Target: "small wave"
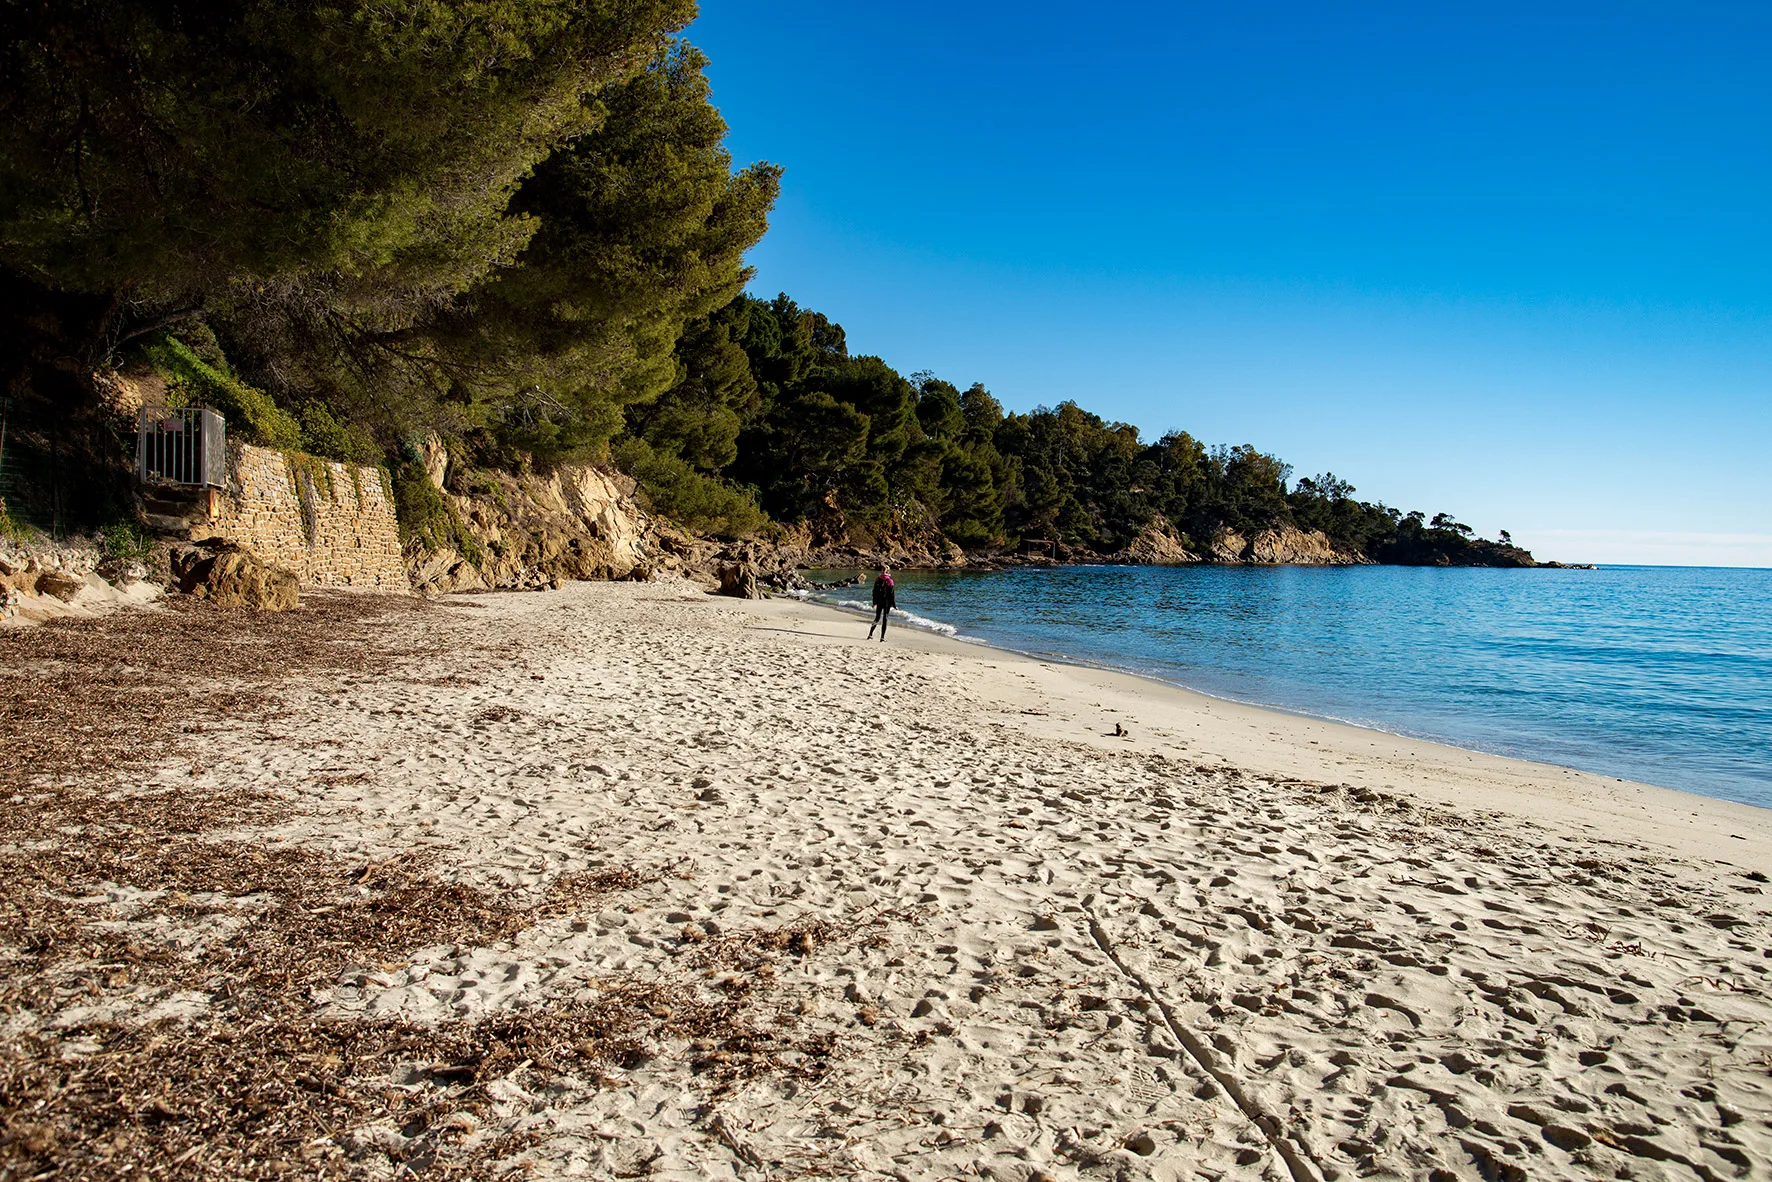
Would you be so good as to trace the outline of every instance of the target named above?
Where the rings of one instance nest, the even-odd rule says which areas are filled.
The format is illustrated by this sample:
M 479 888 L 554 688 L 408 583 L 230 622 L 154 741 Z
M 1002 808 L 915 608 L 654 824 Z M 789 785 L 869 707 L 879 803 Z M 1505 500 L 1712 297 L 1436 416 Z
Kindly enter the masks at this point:
M 947 636 L 957 636 L 957 628 L 953 625 L 899 609 L 893 609 L 896 617 L 902 617 L 903 621 L 909 625 L 941 634 Z
M 958 631 L 954 625 L 906 611 L 902 608 L 893 608 L 893 623 L 920 629 L 951 637 L 958 636 Z M 815 601 L 870 617 L 874 614 L 871 604 L 855 600 L 831 599 L 819 599 Z

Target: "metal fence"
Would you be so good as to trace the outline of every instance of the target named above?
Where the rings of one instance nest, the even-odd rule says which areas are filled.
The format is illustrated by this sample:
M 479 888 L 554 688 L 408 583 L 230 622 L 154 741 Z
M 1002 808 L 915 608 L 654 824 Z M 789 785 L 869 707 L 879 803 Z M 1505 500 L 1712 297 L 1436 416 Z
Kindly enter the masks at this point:
M 145 408 L 140 412 L 137 446 L 136 475 L 145 484 L 222 488 L 226 483 L 226 454 L 225 421 L 221 413 L 209 408 L 200 407 L 179 409 Z

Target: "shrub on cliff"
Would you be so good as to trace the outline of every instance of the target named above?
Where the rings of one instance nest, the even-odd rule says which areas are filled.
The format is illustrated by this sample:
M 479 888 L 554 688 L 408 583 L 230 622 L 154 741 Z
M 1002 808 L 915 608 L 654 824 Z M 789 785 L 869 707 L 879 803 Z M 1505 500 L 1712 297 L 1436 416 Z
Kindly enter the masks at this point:
M 8 509 L 4 499 L 0 497 L 0 541 L 23 543 L 30 540 L 36 533 L 28 525 L 12 516 Z
M 648 508 L 691 529 L 724 537 L 743 537 L 761 529 L 769 520 L 750 492 L 701 473 L 680 458 L 653 450 L 643 439 L 625 439 L 613 453 L 617 466 L 638 481 Z
M 424 552 L 453 549 L 469 562 L 477 564 L 483 560 L 485 554 L 454 508 L 436 487 L 423 465 L 415 459 L 408 459 L 392 469 L 390 476 L 398 530 L 402 546 L 410 552 Z
M 166 384 L 167 403 L 172 406 L 209 406 L 223 413 L 231 437 L 239 441 L 284 450 L 299 450 L 303 443 L 301 423 L 292 415 L 278 406 L 268 394 L 247 384 L 217 365 L 226 365 L 217 355 L 214 364 L 200 356 L 195 349 L 176 336 L 164 335 L 143 350 L 144 357 Z

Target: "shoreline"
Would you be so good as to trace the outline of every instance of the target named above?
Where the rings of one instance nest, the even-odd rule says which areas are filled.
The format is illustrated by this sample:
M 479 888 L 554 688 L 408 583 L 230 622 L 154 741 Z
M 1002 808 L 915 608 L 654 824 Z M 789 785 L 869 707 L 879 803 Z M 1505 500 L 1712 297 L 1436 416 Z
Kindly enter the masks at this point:
M 907 625 L 893 630 L 894 639 L 916 635 L 915 650 L 981 658 L 983 653 L 1052 670 L 1077 670 L 1078 681 L 1124 698 L 1108 713 L 1150 710 L 1164 720 L 1157 735 L 1126 739 L 1134 750 L 1146 749 L 1196 761 L 1205 758 L 1274 774 L 1301 776 L 1377 791 L 1405 791 L 1436 804 L 1494 809 L 1557 824 L 1576 837 L 1606 839 L 1593 822 L 1599 817 L 1644 831 L 1632 835 L 1659 843 L 1669 851 L 1772 872 L 1772 809 L 1563 766 L 1496 754 L 1266 705 L 1223 698 L 1160 678 L 1085 661 L 1020 652 L 973 637 L 950 636 Z M 868 616 L 814 600 L 777 597 L 769 604 L 793 604 L 845 624 Z M 1173 739 L 1189 726 L 1215 732 L 1205 744 L 1177 745 Z M 1258 742 L 1234 741 L 1230 728 L 1255 729 Z M 1323 759 L 1324 739 L 1350 762 Z M 1073 726 L 1063 737 L 1089 738 Z M 1259 741 L 1263 733 L 1279 742 Z
M 1448 740 L 1416 735 L 1278 704 L 1233 698 L 1162 676 L 1084 658 L 1019 649 L 959 632 L 957 626 L 943 623 L 941 627 L 954 628 L 952 635 L 914 623 L 905 626 L 915 631 L 930 634 L 1033 661 L 1123 675 L 1216 702 L 1279 714 L 1307 722 L 1320 722 L 1381 734 L 1394 739 L 1419 743 L 1552 769 L 1580 772 L 1605 780 L 1626 783 L 1757 808 L 1761 807 L 1700 793 L 1590 772 L 1572 766 L 1465 746 Z M 773 592 L 769 597 L 792 599 L 815 606 L 831 608 L 845 615 L 858 614 L 867 619 L 867 612 L 855 613 L 823 601 Z

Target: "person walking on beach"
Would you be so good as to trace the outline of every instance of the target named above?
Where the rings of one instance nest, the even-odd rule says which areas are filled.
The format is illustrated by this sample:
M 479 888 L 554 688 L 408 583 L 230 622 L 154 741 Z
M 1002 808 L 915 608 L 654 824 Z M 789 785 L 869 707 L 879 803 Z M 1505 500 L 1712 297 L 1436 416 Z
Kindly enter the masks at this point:
M 881 643 L 885 640 L 887 620 L 891 610 L 896 607 L 895 588 L 889 568 L 882 567 L 872 587 L 872 601 L 875 611 L 874 623 L 870 627 L 868 638 L 872 639 L 875 626 L 879 629 Z

